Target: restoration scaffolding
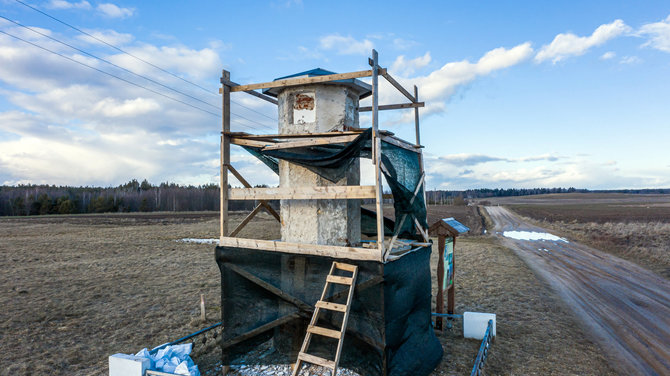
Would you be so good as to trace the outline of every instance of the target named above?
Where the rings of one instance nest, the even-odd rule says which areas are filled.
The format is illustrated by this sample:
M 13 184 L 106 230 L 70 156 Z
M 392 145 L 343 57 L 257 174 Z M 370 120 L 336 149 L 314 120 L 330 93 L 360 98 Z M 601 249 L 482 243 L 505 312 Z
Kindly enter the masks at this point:
M 222 76 L 223 120 L 220 173 L 221 198 L 220 238 L 215 257 L 221 271 L 223 332 L 221 345 L 224 375 L 230 365 L 249 364 L 250 360 L 244 357 L 251 349 L 269 341 L 286 363 L 295 363 L 316 305 L 346 304 L 347 291 L 335 286 L 328 292 L 322 288 L 334 261 L 356 265 L 358 272 L 346 328 L 341 328 L 342 312 L 328 312 L 320 316 L 319 327 L 337 328 L 346 339 L 341 360 L 341 365 L 367 375 L 428 375 L 440 361 L 442 349 L 431 328 L 430 242 L 426 215 L 424 170 L 419 128 L 419 108 L 425 105 L 419 101 L 417 86 L 411 94 L 378 64 L 378 54 L 374 49 L 368 63 L 372 69 L 340 74 L 318 68 L 258 84 L 239 85 L 231 80 L 230 72 L 224 70 Z M 230 95 L 236 92 L 244 92 L 278 106 L 278 133 L 257 135 L 230 131 Z M 279 188 L 255 188 L 231 165 L 230 144 L 241 146 L 279 175 Z M 415 142 L 407 142 L 379 128 L 379 110 L 414 109 Z M 280 222 L 281 240 L 240 238 L 238 234 L 263 209 Z M 257 206 L 231 231 L 228 200 L 256 200 Z M 379 105 L 379 75 L 408 99 L 408 103 Z M 334 354 L 339 342 L 313 339 L 310 347 L 322 358 Z M 361 185 L 361 158 L 371 158 L 374 174 L 374 185 Z M 393 198 L 394 221 L 383 216 L 383 201 Z M 371 127 L 359 127 L 359 112 L 371 112 Z M 246 188 L 229 188 L 228 173 L 232 174 Z M 374 200 L 374 211 L 360 206 L 363 199 Z M 370 96 L 371 106 L 359 107 L 359 100 Z M 258 364 L 281 361 L 276 358 L 255 359 Z M 270 204 L 270 200 L 281 200 L 279 213 Z M 392 195 L 383 195 L 383 177 Z M 371 85 L 358 79 L 371 76 Z

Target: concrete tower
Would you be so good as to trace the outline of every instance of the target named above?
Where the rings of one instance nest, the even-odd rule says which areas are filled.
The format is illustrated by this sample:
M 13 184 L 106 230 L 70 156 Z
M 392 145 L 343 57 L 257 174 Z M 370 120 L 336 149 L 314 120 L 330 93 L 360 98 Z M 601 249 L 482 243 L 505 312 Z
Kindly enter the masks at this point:
M 351 79 L 333 82 L 269 89 L 264 93 L 278 97 L 279 127 L 279 134 L 301 134 L 351 130 L 359 128 L 358 109 L 359 99 L 370 94 L 370 86 L 358 80 Z M 360 200 L 281 200 L 281 241 L 302 243 L 346 246 L 360 244 Z M 334 183 L 305 168 L 289 162 L 280 160 L 279 165 L 280 187 L 287 187 L 346 185 L 358 185 L 360 178 L 360 166 L 358 160 L 354 161 L 350 168 Z M 277 79 L 294 78 L 302 76 L 309 77 L 335 73 L 316 68 L 316 69 Z

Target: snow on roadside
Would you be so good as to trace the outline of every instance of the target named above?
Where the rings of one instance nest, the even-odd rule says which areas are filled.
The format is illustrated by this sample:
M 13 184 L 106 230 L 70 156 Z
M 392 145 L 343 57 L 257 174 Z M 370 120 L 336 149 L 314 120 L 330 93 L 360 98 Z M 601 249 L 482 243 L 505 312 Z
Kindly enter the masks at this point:
M 568 243 L 570 242 L 568 240 L 549 233 L 544 232 L 522 231 L 505 231 L 501 234 L 506 237 L 518 240 L 526 240 L 535 241 L 539 240 L 560 241 Z
M 219 239 L 209 239 L 189 238 L 183 238 L 175 241 L 180 242 L 189 243 L 206 244 L 217 244 L 219 243 Z

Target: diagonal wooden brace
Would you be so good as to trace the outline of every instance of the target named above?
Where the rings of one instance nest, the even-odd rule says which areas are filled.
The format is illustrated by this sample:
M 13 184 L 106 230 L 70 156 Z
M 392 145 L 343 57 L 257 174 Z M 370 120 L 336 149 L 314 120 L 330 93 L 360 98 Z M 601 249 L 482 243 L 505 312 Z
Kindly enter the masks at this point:
M 430 241 L 429 238 L 428 234 L 422 227 L 419 222 L 417 218 L 414 218 L 414 221 L 416 229 L 418 230 L 424 239 L 424 241 L 428 243 Z
M 425 179 L 425 173 L 422 173 L 419 182 L 416 187 L 412 197 L 409 203 L 411 205 L 417 196 L 420 190 L 424 183 Z M 398 232 L 396 232 L 395 232 L 385 253 L 384 258 L 385 260 L 387 255 L 392 249 L 393 245 L 396 240 L 398 236 Z M 398 231 L 402 228 L 408 214 L 404 214 L 401 218 L 398 228 Z M 421 232 L 421 230 L 418 231 Z
M 251 213 L 247 215 L 244 219 L 228 236 L 231 237 L 235 237 L 248 223 L 260 210 L 263 207 L 262 204 L 258 204 L 252 211 Z
M 284 324 L 300 317 L 297 313 L 291 313 L 265 324 L 253 329 L 238 336 L 225 342 L 221 345 L 222 351 L 230 347 L 261 334 L 280 325 Z
M 227 164 L 229 171 L 247 188 L 253 188 L 246 180 L 231 164 Z M 271 214 L 277 221 L 281 221 L 280 216 L 269 204 L 266 200 L 260 200 L 259 204 L 263 206 L 263 208 Z
M 308 313 L 314 311 L 313 307 L 301 300 L 287 293 L 267 282 L 238 266 L 230 263 L 226 263 L 225 266 L 226 267 L 244 278 L 275 295 L 285 301 L 296 306 L 300 310 Z

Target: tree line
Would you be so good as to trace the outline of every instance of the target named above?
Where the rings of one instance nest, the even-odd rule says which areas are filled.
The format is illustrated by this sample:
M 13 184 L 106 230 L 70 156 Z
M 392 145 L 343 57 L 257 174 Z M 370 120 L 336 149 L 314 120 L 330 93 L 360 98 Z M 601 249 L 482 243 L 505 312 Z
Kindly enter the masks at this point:
M 567 188 L 555 187 L 557 188 L 516 188 L 502 189 L 498 188 L 494 189 L 485 188 L 477 189 L 471 189 L 460 191 L 438 190 L 426 191 L 426 199 L 429 205 L 439 204 L 452 205 L 464 205 L 466 199 L 485 198 L 495 197 L 518 196 L 560 193 L 571 193 L 575 192 L 582 193 L 616 193 L 639 194 L 670 194 L 670 188 L 646 189 L 629 189 L 607 190 L 598 190 L 578 189 L 573 187 Z
M 35 215 L 124 212 L 183 211 L 219 211 L 220 200 L 218 184 L 210 184 L 195 186 L 184 186 L 171 183 L 151 184 L 146 179 L 141 182 L 134 179 L 116 187 L 78 187 L 47 185 L 34 185 L 0 186 L 0 216 L 16 216 Z M 670 194 L 670 189 L 632 189 L 610 190 L 590 190 L 571 188 L 523 188 L 497 189 L 441 190 L 426 191 L 427 204 L 466 205 L 467 199 L 480 198 L 578 192 L 652 194 Z M 229 201 L 229 210 L 252 210 L 255 205 L 255 201 Z M 272 203 L 277 208 L 277 202 Z
M 172 183 L 151 184 L 146 179 L 141 182 L 134 179 L 116 187 L 78 187 L 47 185 L 34 185 L 0 186 L 0 216 L 20 216 L 31 215 L 130 212 L 177 211 L 204 211 L 219 210 L 219 185 L 211 184 L 196 186 L 183 186 Z M 253 210 L 254 201 L 231 201 L 229 205 L 229 210 Z

